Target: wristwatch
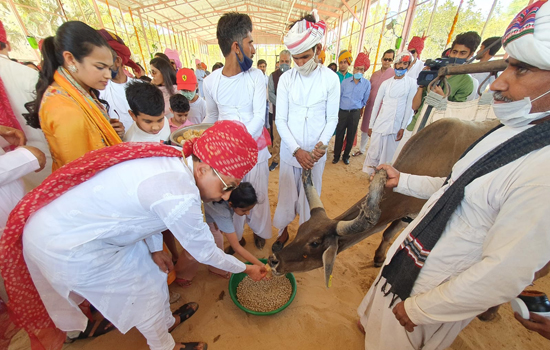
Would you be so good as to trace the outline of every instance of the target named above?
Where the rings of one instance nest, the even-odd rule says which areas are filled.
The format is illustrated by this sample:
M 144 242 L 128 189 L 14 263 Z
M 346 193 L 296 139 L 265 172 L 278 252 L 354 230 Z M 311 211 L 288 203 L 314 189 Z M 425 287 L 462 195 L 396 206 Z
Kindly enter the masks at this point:
M 299 150 L 302 148 L 299 146 L 293 151 L 292 155 L 294 158 L 298 150 Z

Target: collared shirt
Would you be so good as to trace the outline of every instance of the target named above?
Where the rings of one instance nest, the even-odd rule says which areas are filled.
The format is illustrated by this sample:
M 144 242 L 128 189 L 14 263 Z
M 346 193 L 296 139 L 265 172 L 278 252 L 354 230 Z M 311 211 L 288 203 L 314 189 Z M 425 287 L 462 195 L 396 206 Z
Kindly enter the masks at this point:
M 359 109 L 366 105 L 370 94 L 371 86 L 370 82 L 366 78 L 361 78 L 357 84 L 356 84 L 354 79 L 351 77 L 346 79 L 341 83 L 340 104 L 340 109 L 346 110 Z
M 353 76 L 354 75 L 348 72 L 347 71 L 345 75 L 344 75 L 339 71 L 335 72 L 337 73 L 340 83 L 342 83 L 343 80 Z

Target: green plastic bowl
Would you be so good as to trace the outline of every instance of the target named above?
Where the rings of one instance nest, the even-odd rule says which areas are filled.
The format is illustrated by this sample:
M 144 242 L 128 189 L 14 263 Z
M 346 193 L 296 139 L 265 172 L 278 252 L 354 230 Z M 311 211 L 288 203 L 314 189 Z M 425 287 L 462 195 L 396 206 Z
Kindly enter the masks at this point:
M 275 310 L 268 312 L 259 312 L 248 309 L 241 305 L 237 298 L 237 288 L 239 284 L 247 275 L 243 272 L 244 273 L 232 274 L 232 275 L 229 281 L 229 293 L 235 305 L 244 311 L 253 315 L 264 316 L 272 315 L 280 312 L 286 308 L 291 304 L 295 297 L 297 289 L 296 281 L 294 275 L 290 273 L 285 274 L 285 277 L 289 279 L 291 284 L 292 289 L 292 293 L 288 302 L 279 308 Z M 267 263 L 267 259 L 259 259 L 262 263 Z M 251 265 L 247 262 L 246 264 Z

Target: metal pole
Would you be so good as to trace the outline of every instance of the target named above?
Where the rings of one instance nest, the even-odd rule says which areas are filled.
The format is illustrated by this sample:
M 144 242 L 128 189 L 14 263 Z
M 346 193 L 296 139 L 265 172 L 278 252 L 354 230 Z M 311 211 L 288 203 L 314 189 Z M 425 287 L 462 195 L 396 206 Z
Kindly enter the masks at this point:
M 121 9 L 120 2 L 117 1 L 118 6 L 121 17 L 126 35 L 127 36 L 128 44 L 129 46 L 130 39 L 125 22 L 123 13 Z M 133 17 L 132 19 L 132 24 L 133 22 Z M 77 2 L 79 1 L 77 0 L 76 0 Z
M 438 4 L 438 0 L 435 0 L 434 5 L 431 16 L 430 15 L 430 20 L 428 24 L 427 28 L 423 36 L 427 36 L 431 28 L 431 27 L 435 13 Z
M 389 7 L 390 6 L 388 6 L 385 13 L 384 18 L 381 29 L 378 45 L 377 49 L 373 66 L 373 71 L 377 70 L 376 69 L 377 61 L 379 54 L 384 31 L 385 27 L 385 23 L 388 13 Z M 389 5 L 389 3 L 388 1 L 388 5 Z
M 144 24 L 141 14 L 140 10 L 138 8 L 138 16 L 140 20 L 141 25 L 143 34 L 144 36 L 147 47 L 148 53 L 149 53 L 149 57 L 151 56 L 151 52 L 148 40 L 147 35 Z
M 412 25 L 413 19 L 417 4 L 417 0 L 409 0 L 409 4 L 403 28 L 402 36 L 403 40 L 402 39 L 401 45 L 398 51 L 399 52 L 401 52 L 405 44 L 408 40 L 408 39 Z
M 152 23 L 149 18 L 147 18 L 149 30 L 153 43 L 151 44 L 156 47 L 155 42 L 155 38 L 153 32 L 151 23 Z M 150 58 L 154 57 L 152 56 L 154 55 L 150 55 Z
M 361 52 L 362 51 L 364 35 L 366 23 L 370 8 L 371 0 L 365 0 L 364 3 L 363 13 L 362 15 L 361 30 L 357 49 L 357 53 Z
M 498 2 L 498 0 L 494 0 L 494 1 L 491 8 L 486 21 L 480 34 L 481 37 L 483 37 L 483 35 L 488 23 L 491 18 L 495 8 Z
M 337 62 L 338 60 L 338 56 L 340 52 L 340 39 L 342 30 L 343 14 L 340 14 L 339 20 L 338 37 L 336 54 Z
M 132 25 L 133 26 L 136 37 L 136 38 L 140 52 L 143 63 L 143 66 L 145 70 L 147 70 L 147 66 L 145 62 L 145 61 L 141 44 L 139 38 L 138 32 L 134 22 L 134 21 L 130 6 L 129 8 L 128 6 L 130 17 L 131 17 Z M 122 11 L 121 12 L 122 14 Z
M 68 21 L 68 18 L 65 11 L 62 3 L 61 0 L 57 0 L 58 4 L 60 8 L 64 18 L 65 18 L 65 21 Z
M 21 29 L 27 38 L 30 36 L 28 31 L 22 20 L 14 3 L 13 0 L 8 0 L 9 5 L 17 20 Z M 39 52 L 35 49 L 31 50 L 33 51 L 37 60 L 40 61 L 41 59 Z
M 110 11 L 110 6 L 108 0 L 105 0 L 106 2 L 107 7 L 108 11 L 108 13 L 112 22 L 114 31 L 117 36 L 118 34 L 114 20 L 112 16 L 111 9 Z
M 93 5 L 96 16 L 102 29 L 106 28 L 105 27 L 100 14 L 99 9 L 97 5 L 96 0 L 91 0 Z

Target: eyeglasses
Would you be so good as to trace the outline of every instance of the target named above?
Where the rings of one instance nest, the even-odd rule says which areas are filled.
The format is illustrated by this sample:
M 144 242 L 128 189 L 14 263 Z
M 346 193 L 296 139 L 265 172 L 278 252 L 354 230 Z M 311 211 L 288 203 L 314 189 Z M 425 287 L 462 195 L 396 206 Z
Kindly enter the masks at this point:
M 231 184 L 232 185 L 227 185 L 225 181 L 221 178 L 220 174 L 213 168 L 212 169 L 214 173 L 215 173 L 222 183 L 224 185 L 223 190 L 224 192 L 228 192 L 232 191 L 236 189 L 236 186 Z
M 384 58 L 383 60 L 387 62 L 391 62 L 394 60 L 391 58 Z

